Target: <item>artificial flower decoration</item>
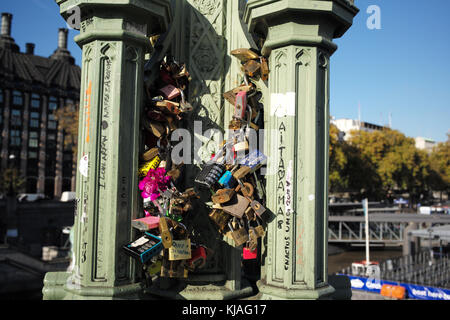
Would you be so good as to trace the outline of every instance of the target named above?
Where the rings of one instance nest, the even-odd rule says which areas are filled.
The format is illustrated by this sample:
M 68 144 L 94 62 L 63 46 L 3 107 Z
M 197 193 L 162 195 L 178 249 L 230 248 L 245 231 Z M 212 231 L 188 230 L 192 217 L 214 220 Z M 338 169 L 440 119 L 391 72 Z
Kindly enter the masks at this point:
M 163 191 L 167 189 L 167 185 L 170 180 L 170 176 L 165 176 L 166 172 L 164 168 L 159 168 L 155 169 L 150 169 L 145 177 L 140 181 L 139 185 L 139 189 L 142 190 L 141 196 L 145 199 L 150 197 L 150 201 L 156 200 L 160 195 L 159 191 Z

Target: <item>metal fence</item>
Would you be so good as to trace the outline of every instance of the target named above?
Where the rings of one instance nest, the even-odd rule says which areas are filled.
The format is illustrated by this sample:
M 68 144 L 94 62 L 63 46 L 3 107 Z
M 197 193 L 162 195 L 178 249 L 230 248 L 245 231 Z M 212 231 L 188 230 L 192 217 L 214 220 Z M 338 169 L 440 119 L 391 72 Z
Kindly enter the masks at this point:
M 445 288 L 450 288 L 450 256 L 434 253 L 429 250 L 425 250 L 414 255 L 402 256 L 395 258 L 385 260 L 379 264 L 380 270 L 380 278 L 387 281 L 395 281 L 426 286 Z M 352 275 L 352 271 L 351 266 L 342 270 L 340 273 Z

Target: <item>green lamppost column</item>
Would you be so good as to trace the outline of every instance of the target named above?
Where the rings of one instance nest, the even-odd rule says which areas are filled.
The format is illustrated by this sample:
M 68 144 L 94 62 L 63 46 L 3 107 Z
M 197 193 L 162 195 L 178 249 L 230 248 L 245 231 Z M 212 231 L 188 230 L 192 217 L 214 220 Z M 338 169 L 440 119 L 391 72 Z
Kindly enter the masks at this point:
M 341 37 L 352 24 L 353 18 L 359 11 L 350 0 L 293 1 L 289 0 L 249 0 L 243 17 L 250 30 L 266 37 L 262 53 L 269 56 L 269 85 L 270 97 L 265 98 L 265 114 L 266 150 L 269 165 L 267 179 L 267 207 L 276 217 L 268 226 L 266 244 L 263 250 L 267 253 L 262 270 L 262 277 L 258 284 L 262 299 L 321 299 L 329 297 L 335 289 L 328 284 L 327 267 L 327 237 L 329 101 L 329 58 L 337 48 L 331 39 Z
M 136 217 L 139 209 L 138 182 L 138 158 L 140 150 L 140 119 L 142 114 L 143 84 L 143 66 L 145 53 L 150 49 L 149 35 L 166 31 L 171 16 L 169 0 L 56 0 L 65 19 L 71 19 L 73 14 L 81 13 L 81 23 L 80 34 L 74 39 L 83 50 L 79 120 L 78 161 L 76 184 L 77 195 L 74 228 L 74 267 L 71 273 L 47 273 L 44 282 L 44 299 L 90 299 L 137 298 L 143 290 L 136 279 L 134 261 L 123 253 L 120 247 L 133 240 L 132 219 Z

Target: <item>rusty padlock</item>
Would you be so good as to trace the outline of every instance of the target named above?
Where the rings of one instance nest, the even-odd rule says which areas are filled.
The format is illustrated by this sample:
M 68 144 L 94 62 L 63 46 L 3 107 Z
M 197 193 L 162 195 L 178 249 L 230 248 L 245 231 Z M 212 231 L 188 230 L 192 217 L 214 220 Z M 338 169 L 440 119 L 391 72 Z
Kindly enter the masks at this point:
M 256 78 L 259 74 L 258 70 L 259 71 L 260 71 L 261 65 L 260 63 L 254 60 L 249 60 L 242 67 L 244 72 L 249 76 L 253 78 Z
M 240 191 L 244 197 L 248 198 L 252 198 L 254 192 L 254 188 L 252 184 L 248 182 L 244 182 L 243 184 L 239 183 L 235 190 L 237 192 L 239 192 Z M 240 179 L 237 179 L 238 182 L 240 182 Z
M 211 198 L 214 204 L 222 204 L 227 202 L 231 200 L 231 199 L 235 193 L 235 190 L 233 189 L 219 189 Z
M 260 74 L 261 72 L 261 78 L 263 81 L 267 81 L 268 80 L 269 70 L 267 59 L 265 57 L 261 56 L 260 59 L 261 65 L 261 69 Z

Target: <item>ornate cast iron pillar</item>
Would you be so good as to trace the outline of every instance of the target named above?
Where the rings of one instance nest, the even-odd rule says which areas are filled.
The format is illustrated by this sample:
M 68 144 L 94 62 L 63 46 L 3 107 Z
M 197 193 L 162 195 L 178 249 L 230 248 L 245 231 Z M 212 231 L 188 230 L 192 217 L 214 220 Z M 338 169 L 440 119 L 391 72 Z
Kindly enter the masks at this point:
M 272 175 L 267 175 L 267 206 L 276 216 L 273 222 L 269 223 L 265 249 L 267 255 L 264 263 L 262 279 L 258 283 L 262 299 L 325 299 L 335 291 L 328 283 L 327 264 L 328 147 L 329 123 L 329 58 L 338 47 L 331 40 L 342 36 L 352 24 L 353 18 L 358 12 L 352 1 L 344 0 L 315 1 L 263 0 L 248 0 L 244 18 L 250 30 L 266 37 L 262 53 L 270 56 L 269 96 L 265 104 L 265 111 L 268 115 L 265 130 L 271 134 L 266 134 L 266 151 Z
M 56 0 L 64 18 L 70 17 L 72 6 L 79 6 L 81 13 L 81 31 L 75 40 L 83 50 L 79 120 L 78 163 L 76 183 L 77 196 L 74 229 L 74 267 L 71 273 L 59 272 L 46 274 L 43 291 L 44 299 L 126 299 L 139 297 L 142 291 L 141 285 L 136 281 L 134 261 L 122 252 L 121 247 L 133 239 L 131 220 L 136 217 L 139 207 L 137 190 L 138 180 L 138 160 L 140 145 L 140 123 L 143 93 L 143 71 L 144 55 L 150 48 L 149 35 L 166 31 L 171 16 L 169 0 Z

